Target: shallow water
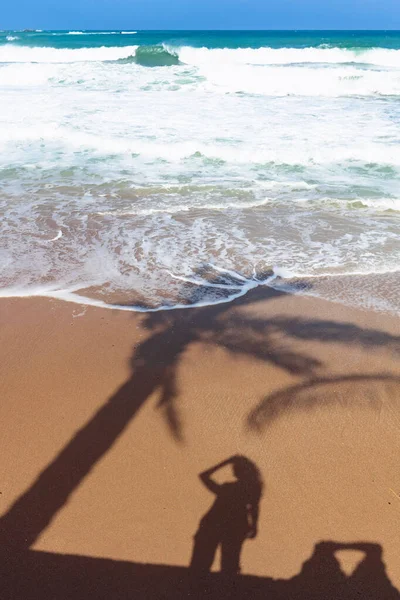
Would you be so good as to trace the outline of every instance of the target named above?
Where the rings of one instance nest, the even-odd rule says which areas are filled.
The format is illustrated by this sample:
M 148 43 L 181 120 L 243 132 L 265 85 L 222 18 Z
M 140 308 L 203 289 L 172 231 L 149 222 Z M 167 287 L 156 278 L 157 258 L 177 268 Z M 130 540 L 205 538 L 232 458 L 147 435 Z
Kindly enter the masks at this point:
M 194 32 L 111 33 L 107 32 L 5 32 L 0 35 L 0 282 L 2 295 L 43 294 L 100 303 L 116 302 L 142 308 L 225 301 L 263 282 L 280 287 L 291 286 L 357 306 L 366 306 L 395 313 L 400 311 L 399 276 L 400 154 L 399 150 L 400 96 L 400 33 L 359 32 Z M 389 273 L 389 288 L 359 282 L 380 281 L 379 277 Z

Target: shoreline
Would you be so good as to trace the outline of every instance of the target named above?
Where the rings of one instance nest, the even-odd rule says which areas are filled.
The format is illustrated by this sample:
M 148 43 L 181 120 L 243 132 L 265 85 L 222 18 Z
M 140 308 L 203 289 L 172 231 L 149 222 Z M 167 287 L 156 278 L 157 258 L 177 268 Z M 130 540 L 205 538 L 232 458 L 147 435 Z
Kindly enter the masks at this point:
M 0 299 L 0 362 L 3 368 L 0 430 L 3 446 L 0 467 L 2 521 L 14 542 L 35 551 L 88 556 L 181 567 L 189 563 L 194 532 L 213 499 L 197 478 L 199 472 L 233 454 L 245 454 L 260 467 L 265 486 L 257 539 L 243 544 L 242 573 L 285 580 L 295 577 L 318 543 L 329 541 L 354 545 L 342 558 L 345 570 L 351 568 L 356 542 L 380 545 L 389 580 L 399 589 L 398 544 L 393 533 L 400 508 L 398 405 L 400 398 L 400 319 L 388 315 L 356 309 L 318 299 L 259 288 L 232 302 L 200 308 L 143 314 L 84 307 L 44 298 Z
M 373 273 L 336 274 L 281 278 L 280 274 L 272 269 L 270 275 L 263 280 L 245 278 L 228 270 L 221 270 L 222 274 L 235 277 L 239 283 L 236 288 L 232 283 L 232 290 L 240 290 L 226 297 L 222 297 L 216 300 L 201 300 L 201 289 L 204 293 L 209 290 L 207 284 L 196 283 L 188 279 L 173 276 L 173 279 L 181 279 L 183 286 L 191 284 L 194 291 L 200 291 L 200 299 L 192 303 L 179 303 L 163 304 L 154 306 L 146 305 L 145 300 L 137 300 L 137 304 L 125 302 L 121 300 L 115 302 L 103 300 L 93 294 L 85 296 L 78 292 L 91 290 L 96 288 L 81 286 L 57 290 L 42 288 L 33 291 L 10 287 L 0 290 L 0 301 L 16 299 L 48 299 L 73 304 L 87 308 L 114 310 L 143 314 L 168 311 L 205 308 L 233 302 L 259 288 L 300 297 L 304 297 L 343 306 L 351 310 L 368 311 L 397 318 L 400 316 L 400 308 L 395 290 L 400 273 L 399 269 Z M 116 294 L 117 299 L 122 295 Z

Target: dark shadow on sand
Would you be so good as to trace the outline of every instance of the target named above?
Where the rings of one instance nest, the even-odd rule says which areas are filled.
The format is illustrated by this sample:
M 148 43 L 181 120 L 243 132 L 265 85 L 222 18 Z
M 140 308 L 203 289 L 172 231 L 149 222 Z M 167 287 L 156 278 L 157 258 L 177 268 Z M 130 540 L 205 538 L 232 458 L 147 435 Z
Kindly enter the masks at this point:
M 0 564 L 1 600 L 177 600 L 189 598 L 219 600 L 227 598 L 239 600 L 400 600 L 400 594 L 392 585 L 387 575 L 380 545 L 364 542 L 345 544 L 330 542 L 322 542 L 316 545 L 313 555 L 305 562 L 299 574 L 288 580 L 241 575 L 233 579 L 227 579 L 224 574 L 212 573 L 198 577 L 185 567 L 134 563 L 74 555 L 64 555 L 26 550 L 16 553 L 9 553 Z M 365 554 L 352 575 L 345 576 L 334 554 L 339 550 L 360 550 Z
M 255 360 L 275 365 L 287 372 L 303 378 L 302 386 L 312 385 L 328 376 L 320 360 L 304 352 L 290 349 L 290 339 L 307 339 L 372 348 L 385 348 L 391 353 L 400 353 L 400 338 L 379 331 L 363 329 L 346 323 L 280 318 L 256 318 L 249 314 L 240 314 L 236 310 L 285 295 L 265 287 L 260 287 L 233 302 L 195 309 L 148 313 L 142 323 L 150 335 L 134 350 L 131 360 L 131 376 L 77 432 L 0 519 L 0 546 L 2 556 L 6 558 L 16 556 L 27 557 L 30 566 L 42 557 L 62 569 L 82 563 L 93 565 L 106 564 L 96 559 L 62 558 L 26 551 L 34 544 L 85 478 L 110 449 L 149 397 L 156 392 L 160 395 L 158 406 L 174 439 L 178 442 L 184 442 L 184 429 L 177 402 L 177 372 L 182 356 L 193 343 L 222 347 L 233 356 L 245 356 Z M 277 394 L 271 405 L 275 406 L 273 416 L 278 418 L 288 389 Z M 258 420 L 268 422 L 268 411 L 265 402 L 258 409 Z M 303 400 L 300 409 L 314 406 L 319 402 L 313 397 Z M 168 573 L 186 573 L 167 567 L 153 567 L 158 573 L 161 568 Z M 41 598 L 56 598 L 59 596 L 46 594 Z M 18 564 L 14 563 L 15 573 L 19 572 Z M 127 597 L 135 597 L 131 589 Z M 292 403 L 293 410 L 297 410 L 297 404 Z M 103 573 L 96 574 L 101 580 Z M 322 395 L 318 401 L 325 401 Z
M 243 545 L 246 539 L 252 539 L 256 538 L 259 515 L 259 506 L 263 485 L 260 472 L 255 464 L 246 457 L 236 455 L 201 473 L 199 477 L 208 490 L 215 495 L 215 501 L 209 510 L 202 518 L 194 539 L 194 544 L 190 567 L 193 575 L 203 575 L 210 572 L 217 548 L 221 549 L 221 572 L 227 577 L 235 577 L 240 571 L 240 556 Z M 235 480 L 219 483 L 212 477 L 216 472 L 231 464 Z
M 265 428 L 271 425 L 284 414 L 291 412 L 307 412 L 318 406 L 322 407 L 340 403 L 343 408 L 348 408 L 357 406 L 364 409 L 381 410 L 382 400 L 379 394 L 373 395 L 373 385 L 377 385 L 382 389 L 393 391 L 393 396 L 400 397 L 400 378 L 386 373 L 378 373 L 369 375 L 361 374 L 311 378 L 301 383 L 280 390 L 265 397 L 248 415 L 247 424 L 248 429 L 260 432 Z M 357 397 L 356 393 L 339 394 L 341 387 L 352 386 L 356 390 L 365 385 L 369 386 L 368 393 Z

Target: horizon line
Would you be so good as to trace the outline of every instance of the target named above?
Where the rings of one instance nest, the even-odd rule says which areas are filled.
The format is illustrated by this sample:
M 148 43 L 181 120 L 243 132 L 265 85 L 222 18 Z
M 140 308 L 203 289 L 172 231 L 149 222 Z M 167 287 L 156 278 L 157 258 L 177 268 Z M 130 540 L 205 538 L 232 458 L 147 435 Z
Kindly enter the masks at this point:
M 90 28 L 70 27 L 66 29 L 46 28 L 46 29 L 23 27 L 25 28 L 0 28 L 0 32 L 13 31 L 37 33 L 43 32 L 43 33 L 51 31 L 62 32 L 78 31 L 87 32 L 109 32 L 117 30 L 117 32 L 132 30 L 137 33 L 142 32 L 219 32 L 263 32 L 267 33 L 272 32 L 289 32 L 293 33 L 302 32 L 367 32 L 371 33 L 380 32 L 395 32 L 400 33 L 400 29 L 382 28 L 378 29 L 348 28 L 333 29 L 317 28 L 295 28 L 285 29 L 279 28 L 263 29 L 259 28 L 255 29 L 235 29 L 231 28 L 223 29 L 188 29 L 184 28 L 172 29 L 149 29 L 131 28 L 127 27 L 123 28 L 115 27 L 110 29 L 100 28 Z

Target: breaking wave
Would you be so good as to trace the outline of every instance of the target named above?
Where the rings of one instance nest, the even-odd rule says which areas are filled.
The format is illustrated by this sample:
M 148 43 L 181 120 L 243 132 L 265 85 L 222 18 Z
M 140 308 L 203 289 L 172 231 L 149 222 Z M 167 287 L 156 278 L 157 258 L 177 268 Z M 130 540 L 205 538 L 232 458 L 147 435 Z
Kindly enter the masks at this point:
M 178 55 L 173 51 L 161 46 L 156 45 L 154 46 L 140 46 L 136 48 L 134 55 L 126 59 L 122 59 L 122 62 L 132 62 L 145 67 L 164 67 L 173 66 L 181 64 Z
M 132 62 L 145 67 L 170 66 L 179 65 L 180 61 L 177 53 L 161 45 L 149 46 L 132 46 L 66 49 L 60 49 L 49 47 L 35 47 L 31 48 L 24 46 L 19 46 L 11 44 L 0 46 L 0 63 L 64 63 L 117 61 Z
M 379 48 L 361 49 L 345 49 L 336 47 L 328 48 L 315 47 L 303 48 L 273 48 L 265 47 L 259 48 L 217 49 L 186 47 L 181 47 L 177 53 L 182 62 L 198 66 L 207 63 L 249 64 L 256 65 L 309 64 L 335 64 L 352 63 L 385 67 L 400 67 L 400 50 Z
M 256 49 L 248 48 L 229 49 L 225 48 L 221 49 L 197 48 L 188 46 L 174 47 L 165 45 L 105 47 L 94 48 L 62 49 L 50 47 L 34 47 L 20 46 L 8 43 L 0 46 L 0 62 L 40 62 L 49 63 L 62 62 L 107 61 L 126 59 L 134 57 L 137 63 L 146 66 L 169 66 L 183 63 L 194 66 L 226 64 L 249 65 L 282 65 L 313 64 L 317 65 L 330 64 L 352 64 L 391 68 L 400 68 L 400 50 L 377 48 L 365 49 L 321 48 L 275 48 L 264 47 Z

